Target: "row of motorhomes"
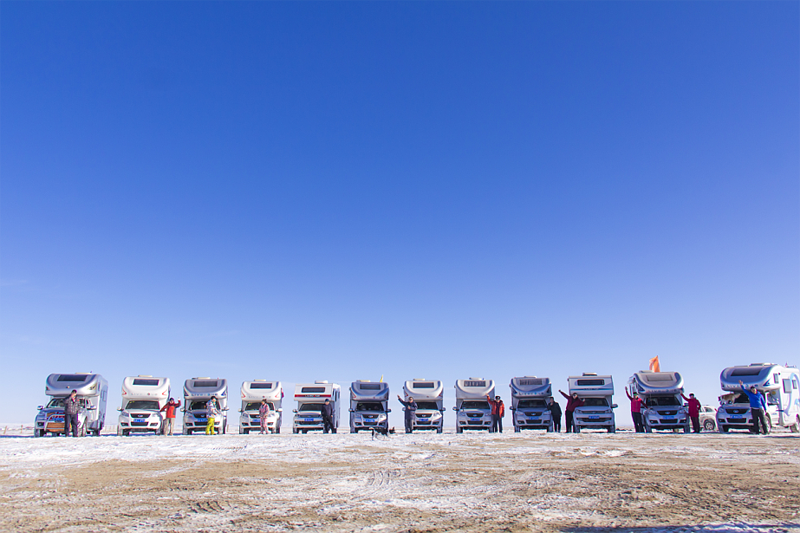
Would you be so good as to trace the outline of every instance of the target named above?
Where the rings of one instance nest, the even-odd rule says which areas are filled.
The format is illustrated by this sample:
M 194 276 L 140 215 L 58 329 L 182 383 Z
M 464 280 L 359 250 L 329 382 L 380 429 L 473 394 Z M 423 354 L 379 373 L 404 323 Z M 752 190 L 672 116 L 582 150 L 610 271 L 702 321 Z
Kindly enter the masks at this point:
M 721 432 L 737 429 L 752 429 L 748 398 L 741 390 L 740 380 L 747 388 L 754 386 L 766 397 L 768 425 L 800 431 L 800 372 L 797 368 L 767 363 L 726 368 L 720 375 L 722 393 L 715 423 Z M 51 374 L 47 379 L 45 392 L 51 398 L 46 406 L 40 406 L 33 435 L 59 434 L 64 432 L 64 399 L 75 389 L 80 401 L 79 432 L 99 435 L 104 426 L 109 384 L 98 374 L 75 373 L 71 374 Z M 639 371 L 627 381 L 627 393 L 638 393 L 647 407 L 643 414 L 644 430 L 689 430 L 690 419 L 683 401 L 684 383 L 679 372 L 657 372 Z M 119 409 L 118 434 L 159 432 L 163 422 L 163 410 L 171 394 L 169 378 L 140 375 L 124 378 L 122 386 L 122 404 Z M 568 378 L 568 394 L 576 394 L 585 404 L 574 411 L 575 431 L 590 429 L 616 430 L 613 376 L 585 373 Z M 511 413 L 514 430 L 554 430 L 548 402 L 553 395 L 551 380 L 545 377 L 525 376 L 511 379 Z M 183 433 L 205 432 L 208 421 L 206 406 L 209 399 L 216 396 L 222 415 L 215 422 L 217 432 L 226 433 L 228 423 L 228 383 L 222 378 L 197 377 L 185 380 L 183 391 Z M 323 430 L 322 407 L 326 400 L 333 404 L 333 431 L 340 426 L 342 397 L 340 385 L 325 381 L 295 385 L 292 430 L 296 434 Z M 259 407 L 263 400 L 268 404 L 267 430 L 279 434 L 282 423 L 284 390 L 281 381 L 254 380 L 243 382 L 240 389 L 239 434 L 261 430 Z M 357 380 L 350 385 L 349 424 L 351 433 L 378 428 L 389 429 L 389 385 L 382 381 Z M 456 381 L 456 431 L 491 429 L 491 407 L 486 398 L 496 396 L 495 382 L 491 379 L 471 378 Z M 405 381 L 403 389 L 405 400 L 413 397 L 417 405 L 412 424 L 413 429 L 442 432 L 444 416 L 444 386 L 440 380 L 418 379 Z

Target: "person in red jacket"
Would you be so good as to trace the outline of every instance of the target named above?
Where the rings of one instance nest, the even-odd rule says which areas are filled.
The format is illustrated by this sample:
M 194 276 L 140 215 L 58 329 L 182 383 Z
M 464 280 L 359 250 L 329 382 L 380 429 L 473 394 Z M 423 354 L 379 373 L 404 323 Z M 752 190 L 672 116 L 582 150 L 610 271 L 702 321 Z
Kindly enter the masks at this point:
M 681 397 L 687 402 L 688 408 L 688 412 L 693 428 L 693 432 L 700 433 L 701 429 L 699 418 L 701 405 L 699 401 L 695 397 L 694 393 L 690 393 L 690 397 L 688 398 L 681 393 Z
M 487 399 L 491 406 L 492 425 L 490 431 L 491 432 L 498 432 L 502 433 L 503 430 L 502 425 L 502 418 L 504 415 L 504 404 L 500 396 L 496 396 L 496 400 L 492 400 L 490 396 L 487 395 Z
M 584 406 L 584 401 L 579 398 L 577 393 L 573 392 L 571 396 L 560 390 L 559 391 L 567 400 L 567 405 L 565 409 L 566 415 L 566 421 L 565 428 L 567 433 L 573 432 L 574 428 L 574 411 L 576 408 Z
M 626 388 L 625 391 L 626 395 L 631 403 L 631 412 L 636 432 L 641 433 L 645 432 L 642 414 L 641 412 L 643 408 L 646 408 L 642 399 L 634 392 L 632 397 Z
M 169 398 L 168 402 L 161 410 L 161 412 L 167 411 L 166 412 L 163 428 L 163 435 L 173 436 L 174 424 L 176 416 L 176 411 L 181 405 L 181 401 L 175 402 L 174 398 Z

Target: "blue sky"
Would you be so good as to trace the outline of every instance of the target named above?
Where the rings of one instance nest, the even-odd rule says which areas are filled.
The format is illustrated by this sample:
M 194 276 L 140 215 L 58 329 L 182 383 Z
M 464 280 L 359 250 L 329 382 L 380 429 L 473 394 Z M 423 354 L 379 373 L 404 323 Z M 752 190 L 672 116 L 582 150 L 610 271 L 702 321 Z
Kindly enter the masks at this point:
M 494 377 L 507 400 L 509 379 L 516 375 L 548 376 L 563 387 L 568 375 L 589 371 L 614 374 L 619 395 L 627 378 L 657 354 L 666 370 L 679 370 L 704 403 L 715 403 L 722 368 L 759 361 L 800 363 L 800 34 L 796 2 L 267 3 L 253 2 L 3 2 L 0 25 L 0 345 L 11 403 L 2 416 L 9 422 L 32 422 L 49 372 L 96 371 L 108 377 L 115 407 L 124 375 L 168 375 L 177 385 L 190 376 L 225 376 L 236 389 L 243 379 L 270 378 L 290 383 L 323 379 L 339 382 L 384 377 L 396 392 L 412 377 L 442 378 L 451 397 L 454 380 L 472 376 Z

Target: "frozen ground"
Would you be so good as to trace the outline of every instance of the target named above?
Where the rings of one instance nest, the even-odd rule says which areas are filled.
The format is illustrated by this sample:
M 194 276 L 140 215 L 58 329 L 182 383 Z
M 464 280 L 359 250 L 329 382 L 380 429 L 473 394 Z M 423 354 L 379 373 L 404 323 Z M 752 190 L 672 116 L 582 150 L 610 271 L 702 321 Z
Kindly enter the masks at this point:
M 651 435 L 588 433 L 577 435 L 530 433 L 402 435 L 372 440 L 370 435 L 243 435 L 174 437 L 0 438 L 0 531 L 286 531 L 291 530 L 388 532 L 485 531 L 586 531 L 687 532 L 800 531 L 800 438 L 785 432 L 767 437 L 748 435 Z

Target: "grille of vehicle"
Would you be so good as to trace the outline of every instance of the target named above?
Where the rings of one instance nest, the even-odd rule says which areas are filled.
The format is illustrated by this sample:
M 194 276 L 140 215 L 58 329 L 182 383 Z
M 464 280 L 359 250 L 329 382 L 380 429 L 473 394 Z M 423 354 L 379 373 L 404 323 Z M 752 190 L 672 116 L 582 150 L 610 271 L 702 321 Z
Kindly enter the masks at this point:
M 321 424 L 321 421 L 300 421 L 296 423 L 299 425 L 305 425 L 312 426 Z
M 749 409 L 730 408 L 725 410 L 730 414 L 744 414 L 748 413 Z
M 466 413 L 467 416 L 473 418 L 481 417 L 485 414 L 483 412 L 469 413 L 470 412 Z
M 597 417 L 599 418 L 594 418 L 590 419 L 586 418 L 581 418 L 579 419 L 581 423 L 595 423 L 606 422 L 610 421 L 610 417 Z
M 131 422 L 131 426 L 147 426 L 147 422 L 145 421 L 139 421 L 135 420 Z
M 430 423 L 430 421 L 428 420 L 419 420 L 418 419 L 417 424 L 422 425 L 429 425 Z
M 670 411 L 665 410 L 663 411 L 659 411 L 659 414 L 663 416 L 670 416 L 677 415 L 678 411 L 676 410 L 668 410 Z

